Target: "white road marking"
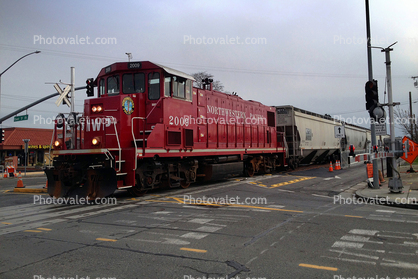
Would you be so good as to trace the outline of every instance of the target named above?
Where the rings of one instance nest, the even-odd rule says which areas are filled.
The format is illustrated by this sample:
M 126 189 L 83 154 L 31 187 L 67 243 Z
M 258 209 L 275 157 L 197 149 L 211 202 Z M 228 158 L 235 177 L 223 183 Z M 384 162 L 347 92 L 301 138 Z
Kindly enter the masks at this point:
M 270 205 L 267 207 L 278 208 L 283 208 L 286 206 L 278 205 Z
M 336 241 L 332 246 L 334 248 L 361 248 L 365 245 L 363 243 L 347 242 L 340 241 Z
M 373 230 L 369 230 L 357 229 L 353 229 L 349 231 L 349 233 L 354 234 L 366 235 L 370 235 L 372 236 L 379 232 L 380 231 Z
M 387 210 L 376 210 L 376 212 L 390 213 L 395 213 L 395 211 Z
M 403 262 L 399 261 L 396 261 L 385 259 L 382 260 L 389 261 L 391 262 L 389 263 L 381 263 L 382 266 L 395 267 L 403 268 L 414 269 L 418 269 L 418 264 L 412 263 Z
M 200 218 L 197 218 L 187 221 L 193 223 L 204 224 L 212 221 L 215 219 L 206 219 Z
M 376 262 L 372 262 L 363 260 L 359 260 L 343 258 L 334 257 L 320 256 L 323 257 L 331 259 L 344 261 L 351 262 L 367 264 L 376 265 Z
M 376 256 L 372 256 L 358 253 L 347 252 L 342 250 L 336 250 L 330 249 L 329 251 L 333 252 L 340 253 L 340 255 L 342 254 L 355 256 L 360 257 L 367 258 L 375 260 L 377 260 L 380 258 Z
M 167 240 L 161 243 L 163 244 L 167 244 L 182 245 L 189 245 L 190 243 L 190 242 L 178 239 L 164 238 L 163 239 Z
M 346 235 L 342 237 L 341 236 L 341 240 L 351 241 L 360 242 L 374 243 L 379 244 L 383 244 L 383 242 L 374 241 L 370 241 L 370 237 L 367 237 L 355 235 Z
M 184 234 L 179 237 L 188 238 L 197 239 L 201 239 L 207 236 L 208 236 L 208 234 L 200 233 L 191 232 Z
M 209 226 L 203 226 L 201 227 L 200 227 L 196 229 L 197 231 L 208 232 L 215 232 L 223 228 L 219 227 Z

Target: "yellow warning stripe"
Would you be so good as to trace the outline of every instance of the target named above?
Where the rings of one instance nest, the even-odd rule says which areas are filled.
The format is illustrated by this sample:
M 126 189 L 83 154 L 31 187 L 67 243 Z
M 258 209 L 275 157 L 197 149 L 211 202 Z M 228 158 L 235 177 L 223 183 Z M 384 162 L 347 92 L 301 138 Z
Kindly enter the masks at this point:
M 303 178 L 296 179 L 289 181 L 276 184 L 271 185 L 269 188 L 274 188 L 283 186 L 296 183 L 299 182 L 312 179 L 317 177 L 301 177 Z

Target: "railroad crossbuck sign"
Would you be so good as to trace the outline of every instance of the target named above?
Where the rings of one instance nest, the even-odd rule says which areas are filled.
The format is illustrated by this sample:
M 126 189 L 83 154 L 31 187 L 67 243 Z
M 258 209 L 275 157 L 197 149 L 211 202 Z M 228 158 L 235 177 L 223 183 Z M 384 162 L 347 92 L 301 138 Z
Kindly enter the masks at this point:
M 403 144 L 406 144 L 406 142 L 408 139 L 409 149 L 407 153 L 407 157 L 404 155 L 400 157 L 411 165 L 417 157 L 418 155 L 418 144 L 413 141 L 409 138 L 405 136 L 402 141 Z
M 55 86 L 54 87 L 60 95 L 57 101 L 55 102 L 58 107 L 63 103 L 63 100 L 70 108 L 71 104 L 71 103 L 67 96 L 71 89 L 71 86 L 69 85 L 67 85 L 63 91 L 57 83 L 53 85 Z
M 335 138 L 344 138 L 345 136 L 345 131 L 344 126 L 335 126 L 334 129 L 335 134 Z

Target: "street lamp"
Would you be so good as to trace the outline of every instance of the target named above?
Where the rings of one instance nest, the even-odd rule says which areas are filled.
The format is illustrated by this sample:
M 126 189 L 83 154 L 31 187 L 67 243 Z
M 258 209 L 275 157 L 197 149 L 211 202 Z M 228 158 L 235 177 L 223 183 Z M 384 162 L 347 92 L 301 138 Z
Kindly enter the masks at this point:
M 29 53 L 21 57 L 17 60 L 1 73 L 0 74 L 0 108 L 1 106 L 1 76 L 8 70 L 17 63 L 17 62 L 26 57 L 33 54 L 37 54 L 41 52 L 42 51 L 35 51 L 30 53 Z

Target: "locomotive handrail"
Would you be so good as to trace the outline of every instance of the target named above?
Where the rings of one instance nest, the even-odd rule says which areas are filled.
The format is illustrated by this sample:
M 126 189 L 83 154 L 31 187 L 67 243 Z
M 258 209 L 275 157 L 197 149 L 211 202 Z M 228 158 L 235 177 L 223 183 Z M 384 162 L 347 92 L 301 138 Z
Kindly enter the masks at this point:
M 136 119 L 144 120 L 145 123 L 146 119 L 147 118 L 141 117 L 132 117 L 131 122 L 131 132 L 132 134 L 135 147 L 135 171 L 137 168 L 137 149 L 136 139 L 134 133 L 134 129 L 133 120 Z M 144 125 L 143 133 L 143 142 L 142 146 L 143 152 L 143 157 L 145 153 L 145 133 L 146 125 Z
M 121 148 L 119 139 L 116 126 L 117 121 L 116 121 L 115 117 L 111 116 L 105 116 L 108 118 L 113 119 L 110 121 L 112 121 L 114 126 L 116 139 L 117 139 L 119 155 L 118 166 L 119 164 L 118 171 L 119 172 L 120 172 L 122 168 L 121 167 L 122 162 L 121 153 Z

